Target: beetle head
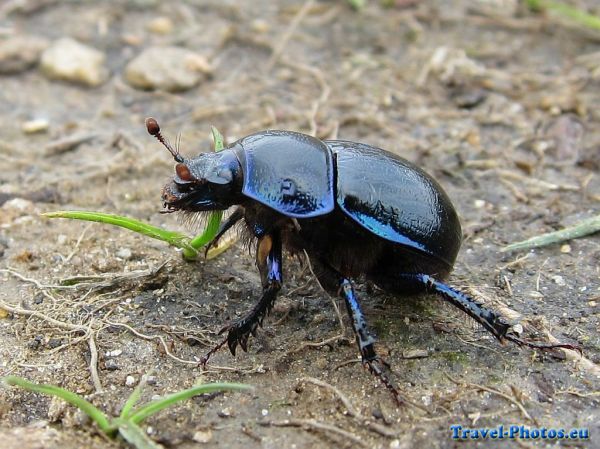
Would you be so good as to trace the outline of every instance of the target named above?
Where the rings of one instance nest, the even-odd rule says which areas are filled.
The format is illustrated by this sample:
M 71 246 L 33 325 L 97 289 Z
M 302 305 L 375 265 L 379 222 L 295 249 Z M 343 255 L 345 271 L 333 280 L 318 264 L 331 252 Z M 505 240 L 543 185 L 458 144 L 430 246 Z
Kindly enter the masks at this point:
M 176 174 L 171 182 L 163 188 L 162 197 L 166 209 L 170 211 L 181 210 L 193 212 L 199 211 L 224 210 L 237 203 L 241 193 L 241 183 L 238 178 L 241 171 L 239 161 L 232 150 L 224 150 L 217 153 L 203 153 L 195 158 L 179 162 L 175 168 Z
M 160 132 L 160 128 L 156 120 L 149 117 L 146 121 L 146 126 L 149 133 L 157 138 L 171 153 L 177 164 L 175 168 L 176 174 L 172 180 L 163 188 L 162 197 L 166 212 L 171 212 L 179 210 L 194 212 L 217 210 L 225 210 L 237 202 L 241 193 L 241 169 L 240 164 L 234 152 L 226 149 L 217 153 L 204 153 L 192 159 L 185 159 L 165 140 Z

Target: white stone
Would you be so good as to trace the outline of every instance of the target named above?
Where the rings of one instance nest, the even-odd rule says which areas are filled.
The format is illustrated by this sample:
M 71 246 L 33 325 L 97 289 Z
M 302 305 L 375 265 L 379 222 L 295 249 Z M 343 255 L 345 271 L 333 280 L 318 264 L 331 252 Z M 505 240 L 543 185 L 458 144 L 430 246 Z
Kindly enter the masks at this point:
M 43 73 L 50 78 L 68 81 L 91 86 L 98 86 L 107 80 L 109 72 L 105 65 L 106 56 L 103 52 L 78 42 L 70 38 L 61 38 L 55 42 L 43 52 L 41 59 L 41 68 Z

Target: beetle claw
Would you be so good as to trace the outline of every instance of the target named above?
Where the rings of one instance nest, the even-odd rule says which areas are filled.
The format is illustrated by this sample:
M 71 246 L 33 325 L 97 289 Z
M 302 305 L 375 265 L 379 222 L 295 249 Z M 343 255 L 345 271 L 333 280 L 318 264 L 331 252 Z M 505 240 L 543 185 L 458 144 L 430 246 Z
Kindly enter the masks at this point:
M 231 339 L 229 338 L 227 339 L 228 347 L 232 355 L 235 356 L 238 343 L 237 339 Z

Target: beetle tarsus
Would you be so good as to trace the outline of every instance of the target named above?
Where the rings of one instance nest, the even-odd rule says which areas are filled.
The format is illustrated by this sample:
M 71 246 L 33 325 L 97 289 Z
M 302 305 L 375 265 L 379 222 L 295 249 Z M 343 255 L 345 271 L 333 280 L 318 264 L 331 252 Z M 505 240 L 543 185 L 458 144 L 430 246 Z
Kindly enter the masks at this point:
M 218 352 L 228 341 L 227 337 L 221 341 L 221 342 L 216 345 L 209 351 L 203 356 L 200 359 L 200 363 L 204 369 L 206 366 L 211 356 Z
M 563 349 L 578 351 L 581 355 L 583 353 L 582 349 L 578 345 L 558 343 L 539 343 L 532 341 L 522 339 L 516 336 L 511 334 L 506 334 L 503 338 L 516 344 L 519 346 L 525 346 L 534 349 L 544 350 Z

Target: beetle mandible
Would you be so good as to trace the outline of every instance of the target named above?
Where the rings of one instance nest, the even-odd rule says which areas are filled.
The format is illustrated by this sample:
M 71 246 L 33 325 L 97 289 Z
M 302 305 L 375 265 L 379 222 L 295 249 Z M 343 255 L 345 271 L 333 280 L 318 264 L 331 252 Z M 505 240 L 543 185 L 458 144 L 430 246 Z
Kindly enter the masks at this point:
M 146 121 L 147 130 L 169 149 L 177 163 L 173 180 L 163 188 L 162 197 L 166 211 L 204 212 L 234 208 L 209 246 L 214 245 L 224 233 L 242 219 L 249 234 L 256 238 L 256 263 L 261 277 L 263 294 L 256 304 L 245 316 L 223 328 L 228 337 L 207 354 L 206 359 L 226 342 L 233 355 L 239 345 L 246 352 L 248 340 L 272 308 L 283 282 L 282 247 L 294 252 L 306 252 L 318 281 L 327 292 L 344 299 L 364 365 L 384 383 L 398 401 L 401 396 L 385 372 L 386 363 L 377 355 L 352 281 L 361 275 L 386 291 L 396 294 L 434 293 L 465 312 L 500 341 L 506 340 L 538 349 L 562 348 L 577 349 L 574 345 L 536 343 L 521 339 L 504 318 L 463 293 L 443 283 L 451 271 L 462 242 L 461 226 L 455 208 L 441 186 L 419 167 L 392 153 L 365 144 L 340 140 L 319 140 L 311 136 L 291 131 L 263 131 L 244 137 L 217 153 L 202 153 L 195 158 L 185 159 L 163 139 L 157 121 L 149 117 Z

